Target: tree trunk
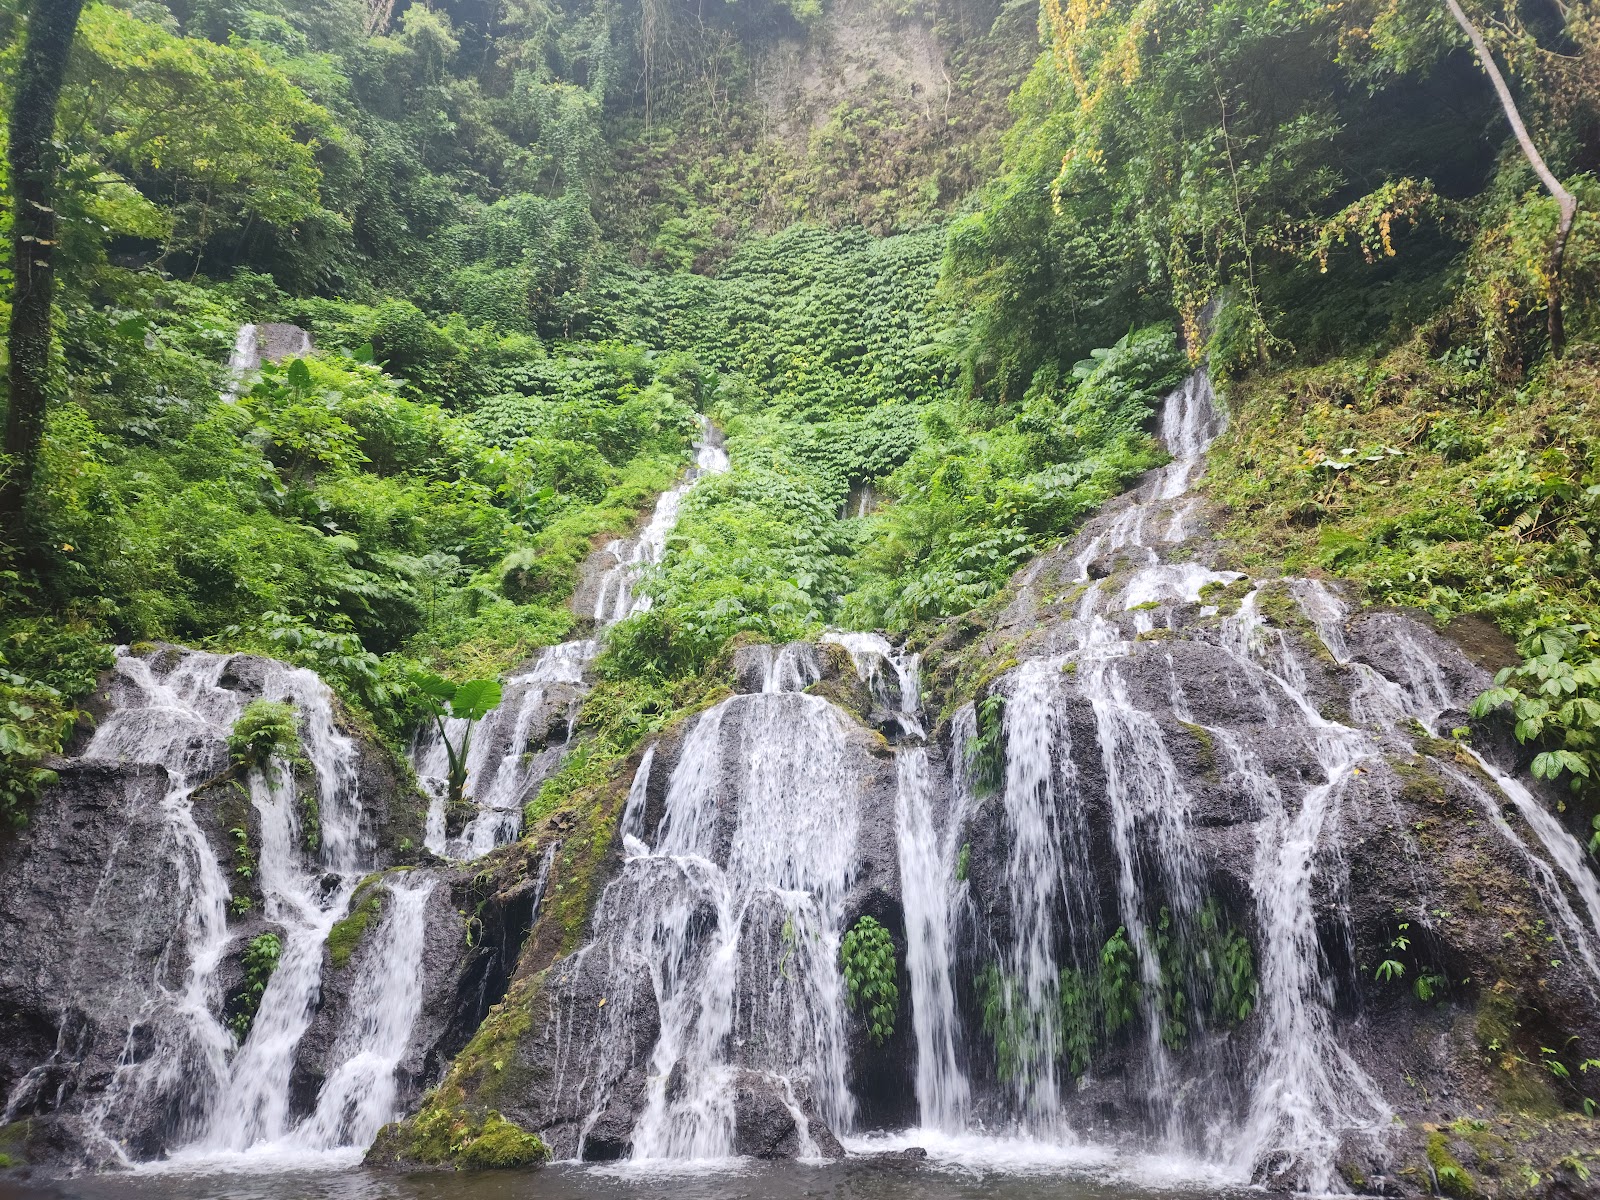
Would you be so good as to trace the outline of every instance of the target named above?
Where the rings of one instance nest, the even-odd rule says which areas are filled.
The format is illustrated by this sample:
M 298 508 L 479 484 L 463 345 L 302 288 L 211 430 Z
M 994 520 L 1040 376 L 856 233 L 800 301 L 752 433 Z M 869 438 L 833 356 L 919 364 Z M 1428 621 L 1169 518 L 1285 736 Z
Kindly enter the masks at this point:
M 9 126 L 9 158 L 13 205 L 12 259 L 14 279 L 9 336 L 9 395 L 3 444 L 7 460 L 0 484 L 0 517 L 9 538 L 20 536 L 26 550 L 25 505 L 32 483 L 44 424 L 49 381 L 54 264 L 58 219 L 54 206 L 58 156 L 54 138 L 55 117 L 62 82 L 83 0 L 32 0 Z
M 1444 0 L 1449 11 L 1471 41 L 1481 65 L 1489 77 L 1524 155 L 1543 184 L 1558 203 L 1559 211 L 1558 227 L 1548 262 L 1548 325 L 1552 356 L 1559 358 L 1563 352 L 1565 336 L 1562 309 L 1561 275 L 1566 245 L 1576 215 L 1577 201 L 1548 167 L 1535 146 L 1517 108 L 1508 86 L 1481 33 L 1463 10 L 1458 0 Z

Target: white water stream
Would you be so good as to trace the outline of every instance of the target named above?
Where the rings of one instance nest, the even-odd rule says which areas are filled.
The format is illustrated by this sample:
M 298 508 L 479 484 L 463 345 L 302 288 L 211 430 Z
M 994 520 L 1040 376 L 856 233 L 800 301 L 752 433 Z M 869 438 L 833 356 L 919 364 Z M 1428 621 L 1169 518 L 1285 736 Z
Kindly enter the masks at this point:
M 434 725 L 423 726 L 410 752 L 414 768 L 430 799 L 424 843 L 431 852 L 447 859 L 469 862 L 516 838 L 522 827 L 523 807 L 540 783 L 558 766 L 587 686 L 584 672 L 601 647 L 596 639 L 583 639 L 545 648 L 526 670 L 505 679 L 503 702 L 474 727 L 468 759 L 467 795 L 475 810 L 457 835 L 449 834 L 446 817 L 448 758 L 445 738 L 458 743 L 468 723 L 454 719 L 446 721 L 443 736 Z M 634 594 L 647 569 L 660 563 L 685 495 L 703 477 L 729 470 L 727 453 L 713 442 L 712 427 L 701 417 L 702 440 L 696 444 L 696 463 L 677 484 L 659 497 L 650 519 L 634 538 L 612 540 L 601 552 L 612 561 L 599 580 L 593 618 L 600 629 L 650 607 L 650 596 Z M 559 698 L 566 715 L 566 735 L 559 744 L 549 745 L 539 735 L 547 734 L 552 704 Z M 529 750 L 532 740 L 545 747 L 544 753 Z

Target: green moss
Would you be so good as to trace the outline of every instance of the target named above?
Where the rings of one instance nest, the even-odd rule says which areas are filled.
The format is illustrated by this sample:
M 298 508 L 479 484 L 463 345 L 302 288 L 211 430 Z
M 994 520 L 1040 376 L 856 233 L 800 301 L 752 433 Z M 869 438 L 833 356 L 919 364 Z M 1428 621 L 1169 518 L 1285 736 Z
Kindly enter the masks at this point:
M 1243 600 L 1255 586 L 1253 581 L 1247 576 L 1225 584 L 1220 581 L 1213 581 L 1206 584 L 1200 589 L 1199 597 L 1202 604 L 1216 607 L 1220 615 L 1231 615 L 1237 612 Z
M 449 1078 L 444 1085 L 426 1095 L 422 1109 L 412 1120 L 385 1128 L 374 1148 L 374 1154 L 404 1162 L 477 1170 L 527 1167 L 548 1161 L 551 1152 L 538 1136 L 527 1132 L 492 1108 L 477 1116 L 470 1112 L 463 1089 Z
M 1436 1131 L 1429 1133 L 1426 1144 L 1426 1156 L 1434 1178 L 1442 1192 L 1459 1200 L 1468 1200 L 1477 1194 L 1477 1187 L 1473 1178 L 1461 1165 L 1451 1153 L 1449 1140 L 1445 1133 Z
M 1549 1076 L 1527 1061 L 1515 1045 L 1520 1025 L 1512 984 L 1501 980 L 1493 986 L 1481 989 L 1474 1021 L 1474 1032 L 1479 1045 L 1495 1068 L 1491 1076 L 1499 1103 L 1506 1110 L 1532 1116 L 1548 1117 L 1559 1114 L 1563 1107 L 1552 1089 Z
M 819 696 L 843 710 L 863 719 L 869 715 L 873 707 L 871 693 L 850 668 L 851 672 L 848 676 L 840 674 L 820 680 L 804 689 L 809 694 Z
M 1218 763 L 1214 738 L 1210 731 L 1200 725 L 1187 722 L 1179 722 L 1195 743 L 1197 756 L 1203 777 L 1213 782 L 1218 776 Z
M 528 1133 L 496 1112 L 490 1111 L 478 1133 L 465 1143 L 458 1152 L 457 1161 L 461 1167 L 471 1169 L 506 1169 L 534 1165 L 548 1160 L 551 1152 L 538 1136 Z
M 336 969 L 342 969 L 347 965 L 370 925 L 382 910 L 383 890 L 375 885 L 382 875 L 372 875 L 363 880 L 353 898 L 350 913 L 334 925 L 329 932 L 327 943 L 331 965 Z
M 1419 760 L 1410 762 L 1392 756 L 1388 761 L 1401 781 L 1400 798 L 1413 805 L 1421 806 L 1425 805 L 1438 806 L 1446 803 L 1447 795 L 1444 783 Z
M 1471 1147 L 1479 1167 L 1491 1174 L 1498 1173 L 1501 1164 L 1514 1158 L 1513 1146 L 1506 1139 L 1492 1132 L 1487 1121 L 1462 1118 L 1452 1122 L 1448 1127 L 1451 1134 Z

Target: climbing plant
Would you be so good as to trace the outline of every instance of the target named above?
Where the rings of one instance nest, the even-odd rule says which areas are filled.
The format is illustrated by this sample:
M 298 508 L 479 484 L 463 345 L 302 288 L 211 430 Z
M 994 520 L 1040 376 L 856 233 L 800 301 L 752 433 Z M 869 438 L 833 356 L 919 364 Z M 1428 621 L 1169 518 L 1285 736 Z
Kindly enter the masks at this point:
M 899 998 L 895 949 L 888 931 L 874 917 L 863 915 L 842 939 L 840 955 L 850 1009 L 862 1015 L 870 1040 L 879 1046 L 892 1035 Z
M 257 935 L 248 942 L 242 957 L 244 976 L 242 987 L 235 1000 L 235 1011 L 230 1020 L 230 1027 L 238 1041 L 243 1042 L 250 1031 L 268 983 L 279 963 L 282 947 L 280 939 L 276 934 L 268 932 Z

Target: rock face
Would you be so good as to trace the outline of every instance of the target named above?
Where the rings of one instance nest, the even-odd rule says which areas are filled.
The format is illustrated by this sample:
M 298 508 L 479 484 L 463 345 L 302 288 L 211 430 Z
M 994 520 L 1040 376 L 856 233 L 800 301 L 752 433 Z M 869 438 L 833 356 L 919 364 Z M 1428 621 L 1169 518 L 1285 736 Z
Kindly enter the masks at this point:
M 756 1153 L 767 1157 L 836 1152 L 829 1126 L 849 1095 L 813 1096 L 809 1066 L 820 1058 L 842 1083 L 846 1044 L 837 963 L 839 936 L 861 911 L 891 909 L 898 885 L 893 833 L 894 773 L 881 739 L 821 699 L 793 690 L 737 694 L 659 741 L 633 784 L 622 828 L 656 851 L 623 859 L 597 902 L 593 943 L 551 965 L 528 1005 L 530 1028 L 515 1044 L 516 1068 L 527 1087 L 495 1092 L 497 1110 L 522 1127 L 539 1131 L 557 1157 L 616 1158 L 636 1151 L 642 1137 L 662 1146 L 699 1145 L 707 1154 Z M 811 678 L 814 652 L 806 647 L 771 651 L 761 679 L 802 684 Z M 821 999 L 808 990 L 819 976 L 830 989 Z M 740 665 L 735 673 L 752 684 L 758 674 Z
M 1600 1036 L 1600 892 L 1579 840 L 1520 771 L 1526 764 L 1498 721 L 1471 722 L 1464 708 L 1490 681 L 1482 635 L 1465 650 L 1415 614 L 1352 610 L 1336 588 L 1314 580 L 1247 579 L 1208 535 L 1193 484 L 1220 420 L 1201 377 L 1170 399 L 1162 431 L 1176 459 L 1020 575 L 988 617 L 951 620 L 916 658 L 867 635 L 832 635 L 825 646 L 740 646 L 731 657 L 734 696 L 665 734 L 640 760 L 617 821 L 620 839 L 588 886 L 596 899 L 581 950 L 528 962 L 479 1038 L 503 1069 L 456 1071 L 452 1101 L 469 1114 L 488 1107 L 545 1136 L 557 1156 L 797 1155 L 832 1151 L 824 1132 L 935 1124 L 969 1130 L 1070 1128 L 1087 1140 L 1189 1155 L 1241 1184 L 1421 1194 L 1439 1177 L 1489 1193 L 1514 1189 L 1530 1170 L 1569 1186 L 1563 1156 L 1593 1149 L 1570 1078 Z M 837 936 L 866 915 L 884 925 L 893 944 L 898 995 L 893 1032 L 879 1043 L 840 995 Z
M 32 1131 L 38 1140 L 80 1146 L 91 1162 L 104 1162 L 112 1153 L 83 1133 L 77 1116 L 103 1091 L 125 1049 L 137 1054 L 149 1041 L 142 1033 L 143 996 L 124 987 L 124 980 L 156 972 L 169 976 L 182 972 L 183 963 L 171 961 L 173 930 L 180 927 L 185 909 L 176 864 L 165 852 L 169 829 L 161 809 L 170 781 L 162 767 L 68 760 L 54 764 L 60 779 L 37 801 L 27 832 L 8 842 L 0 856 L 0 942 L 7 948 L 0 960 L 0 1091 L 7 1099 L 7 1121 L 34 1114 L 51 1119 Z M 132 1121 L 152 1148 L 182 1111 L 152 1107 Z

